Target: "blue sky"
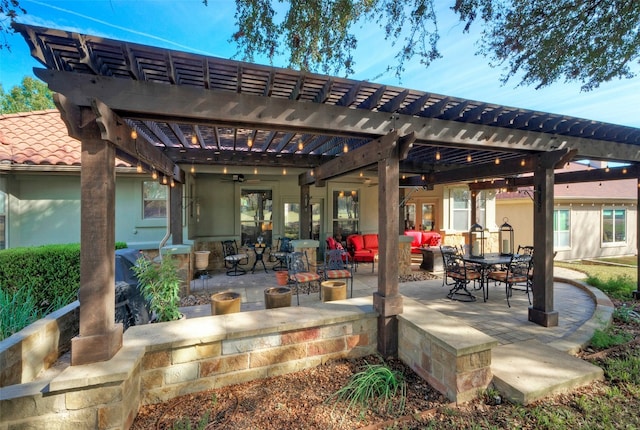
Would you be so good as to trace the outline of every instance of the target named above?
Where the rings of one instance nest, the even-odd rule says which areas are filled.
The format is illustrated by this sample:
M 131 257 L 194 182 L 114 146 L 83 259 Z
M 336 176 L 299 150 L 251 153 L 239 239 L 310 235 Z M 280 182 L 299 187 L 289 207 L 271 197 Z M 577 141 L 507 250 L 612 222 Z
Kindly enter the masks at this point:
M 395 48 L 383 40 L 382 31 L 375 24 L 359 26 L 353 30 L 360 40 L 355 57 L 355 74 L 348 77 L 457 97 L 631 126 L 640 127 L 638 108 L 640 92 L 640 78 L 612 81 L 591 92 L 581 92 L 579 84 L 557 83 L 540 90 L 529 87 L 517 87 L 518 82 L 514 80 L 502 85 L 500 80 L 503 70 L 490 68 L 488 59 L 474 55 L 476 38 L 474 34 L 462 34 L 462 26 L 448 9 L 455 0 L 436 0 L 443 5 L 438 17 L 440 34 L 439 48 L 443 56 L 426 69 L 416 60 L 408 66 L 400 82 L 392 71 L 384 73 L 388 65 L 395 66 Z M 133 42 L 231 59 L 237 47 L 227 42 L 234 30 L 235 1 L 230 0 L 209 0 L 209 6 L 204 6 L 200 0 L 82 0 L 68 1 L 46 0 L 41 1 L 21 0 L 20 4 L 29 14 L 20 17 L 20 22 Z M 0 49 L 0 81 L 5 91 L 19 84 L 24 76 L 32 76 L 32 68 L 42 66 L 31 57 L 22 36 L 7 36 L 12 50 Z M 273 66 L 287 66 L 285 60 Z M 269 64 L 265 59 L 258 63 Z

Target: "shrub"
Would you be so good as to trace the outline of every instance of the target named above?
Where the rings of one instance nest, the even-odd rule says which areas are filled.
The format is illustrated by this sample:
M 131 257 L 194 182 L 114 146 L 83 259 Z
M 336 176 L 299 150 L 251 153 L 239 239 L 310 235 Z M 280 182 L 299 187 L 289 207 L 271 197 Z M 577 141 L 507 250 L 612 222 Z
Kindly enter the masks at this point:
M 636 287 L 632 278 L 625 275 L 621 275 L 608 279 L 604 281 L 597 277 L 592 275 L 587 278 L 586 282 L 591 285 L 601 290 L 614 298 L 621 299 L 625 299 L 629 298 Z

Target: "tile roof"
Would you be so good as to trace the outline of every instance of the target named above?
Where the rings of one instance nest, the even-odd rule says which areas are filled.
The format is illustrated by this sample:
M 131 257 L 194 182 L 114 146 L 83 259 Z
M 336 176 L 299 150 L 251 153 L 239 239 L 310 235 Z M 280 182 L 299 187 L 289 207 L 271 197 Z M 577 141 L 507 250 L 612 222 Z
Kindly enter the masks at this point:
M 53 109 L 49 110 L 0 115 L 0 163 L 5 164 L 32 165 L 51 165 L 80 166 L 81 145 L 79 141 L 70 137 L 58 111 Z
M 69 136 L 67 129 L 57 109 L 0 115 L 0 164 L 47 166 L 80 166 L 81 160 L 81 142 Z M 129 166 L 120 160 L 116 160 L 116 166 Z

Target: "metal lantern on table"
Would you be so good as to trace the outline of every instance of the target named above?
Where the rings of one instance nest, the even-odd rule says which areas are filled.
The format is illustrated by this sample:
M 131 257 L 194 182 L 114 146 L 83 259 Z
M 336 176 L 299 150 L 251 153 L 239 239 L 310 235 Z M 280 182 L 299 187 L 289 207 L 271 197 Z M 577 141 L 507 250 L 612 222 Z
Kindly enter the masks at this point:
M 476 223 L 471 226 L 469 233 L 469 252 L 471 257 L 484 258 L 484 230 L 482 226 Z
M 505 217 L 501 226 L 499 230 L 499 250 L 501 255 L 512 255 L 514 252 L 514 231 L 512 227 L 508 222 L 508 218 Z

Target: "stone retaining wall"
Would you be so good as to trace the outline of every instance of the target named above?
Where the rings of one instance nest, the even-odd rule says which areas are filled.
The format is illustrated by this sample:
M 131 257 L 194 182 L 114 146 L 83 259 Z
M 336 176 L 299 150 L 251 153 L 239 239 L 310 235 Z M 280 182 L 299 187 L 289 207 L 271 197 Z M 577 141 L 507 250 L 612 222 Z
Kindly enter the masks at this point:
M 432 310 L 427 310 L 416 301 L 405 298 L 403 312 L 399 317 L 399 358 L 432 386 L 452 401 L 465 402 L 477 397 L 478 391 L 486 388 L 492 380 L 491 365 L 491 350 L 498 345 L 497 340 L 453 318 Z
M 0 342 L 0 387 L 28 383 L 34 380 L 40 372 L 50 367 L 64 351 L 69 349 L 72 338 L 79 334 L 79 302 L 76 301 L 50 314 Z
M 317 366 L 329 360 L 346 357 L 360 357 L 375 353 L 377 340 L 377 316 L 372 307 L 370 298 L 326 303 L 320 308 L 290 307 L 131 327 L 124 335 L 124 346 L 110 361 L 69 367 L 51 380 L 8 387 L 0 391 L 1 430 L 12 428 L 126 429 L 130 427 L 140 405 L 166 401 L 180 395 L 288 373 Z

